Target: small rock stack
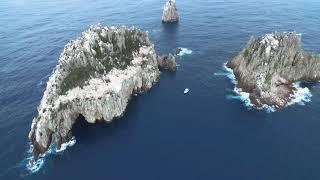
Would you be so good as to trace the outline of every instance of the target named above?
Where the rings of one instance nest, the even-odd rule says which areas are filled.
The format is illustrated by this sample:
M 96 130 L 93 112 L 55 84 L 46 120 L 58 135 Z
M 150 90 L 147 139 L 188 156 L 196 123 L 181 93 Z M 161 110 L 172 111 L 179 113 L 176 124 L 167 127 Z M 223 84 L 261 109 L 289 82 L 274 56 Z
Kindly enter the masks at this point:
M 179 21 L 179 18 L 175 2 L 175 0 L 168 0 L 168 1 L 165 6 L 163 11 L 162 22 L 167 23 L 173 23 Z

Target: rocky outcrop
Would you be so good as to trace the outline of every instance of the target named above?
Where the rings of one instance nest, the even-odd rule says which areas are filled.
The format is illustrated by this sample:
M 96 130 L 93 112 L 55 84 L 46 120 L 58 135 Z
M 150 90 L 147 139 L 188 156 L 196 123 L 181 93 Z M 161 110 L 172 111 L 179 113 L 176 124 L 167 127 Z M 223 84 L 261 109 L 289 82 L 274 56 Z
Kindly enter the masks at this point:
M 268 34 L 261 38 L 257 39 L 252 37 L 245 48 L 232 60 L 227 63 L 228 68 L 232 68 L 238 82 L 237 86 L 242 89 L 242 91 L 249 93 L 251 102 L 258 108 L 267 105 L 277 108 L 281 108 L 287 106 L 296 88 L 292 86 L 294 81 L 319 81 L 320 77 L 320 57 L 306 52 L 301 48 L 300 35 L 293 32 L 277 32 L 272 34 Z
M 165 6 L 163 12 L 162 18 L 162 22 L 169 23 L 173 23 L 179 21 L 179 18 L 175 2 L 175 0 L 168 0 L 168 1 Z
M 29 137 L 33 146 L 33 154 L 36 159 L 41 154 L 45 153 L 53 141 L 59 150 L 61 144 L 70 139 L 71 129 L 77 118 L 81 113 L 89 123 L 93 123 L 97 120 L 109 121 L 123 114 L 130 98 L 134 94 L 138 94 L 148 91 L 157 81 L 160 74 L 158 67 L 157 58 L 155 51 L 146 34 L 135 28 L 117 27 L 103 27 L 99 25 L 90 27 L 90 29 L 82 33 L 82 36 L 69 42 L 65 47 L 61 55 L 57 66 L 47 82 L 47 86 L 40 104 L 38 108 L 38 114 L 33 120 Z
M 175 56 L 174 56 L 171 54 L 167 55 L 165 55 L 157 56 L 157 60 L 159 69 L 161 70 L 165 70 L 176 71 L 177 67 L 176 61 L 175 60 Z
M 175 54 L 175 55 L 179 55 L 182 50 L 182 48 L 178 47 L 177 49 L 176 47 Z

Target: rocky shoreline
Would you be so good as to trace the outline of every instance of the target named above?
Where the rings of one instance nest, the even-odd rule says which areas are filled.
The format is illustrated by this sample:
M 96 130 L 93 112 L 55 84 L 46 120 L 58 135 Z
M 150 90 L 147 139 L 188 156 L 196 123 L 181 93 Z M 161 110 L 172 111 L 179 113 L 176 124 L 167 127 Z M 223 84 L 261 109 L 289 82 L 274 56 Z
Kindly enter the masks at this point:
M 233 59 L 227 63 L 227 67 L 232 69 L 237 81 L 237 87 L 251 95 L 249 97 L 254 107 L 260 108 L 266 105 L 275 108 L 281 108 L 286 107 L 292 98 L 292 96 L 296 89 L 293 85 L 294 82 L 301 81 L 320 81 L 320 57 L 306 52 L 301 48 L 300 35 L 294 32 L 276 32 L 272 34 L 268 34 L 261 38 L 257 39 L 252 37 L 244 49 Z
M 160 74 L 159 69 L 165 69 L 176 70 L 175 58 L 170 56 L 160 56 L 169 58 L 159 58 L 154 49 L 154 45 L 150 41 L 147 34 L 135 28 L 119 27 L 104 27 L 100 25 L 91 26 L 91 27 L 78 38 L 69 42 L 65 47 L 61 55 L 57 65 L 53 73 L 48 80 L 46 89 L 38 109 L 38 114 L 33 120 L 29 135 L 32 145 L 33 157 L 36 159 L 47 151 L 51 143 L 54 143 L 59 150 L 62 144 L 69 141 L 72 137 L 72 127 L 79 115 L 83 115 L 88 123 L 94 123 L 98 120 L 110 122 L 115 118 L 122 116 L 132 95 L 137 95 L 148 91 L 159 80 Z

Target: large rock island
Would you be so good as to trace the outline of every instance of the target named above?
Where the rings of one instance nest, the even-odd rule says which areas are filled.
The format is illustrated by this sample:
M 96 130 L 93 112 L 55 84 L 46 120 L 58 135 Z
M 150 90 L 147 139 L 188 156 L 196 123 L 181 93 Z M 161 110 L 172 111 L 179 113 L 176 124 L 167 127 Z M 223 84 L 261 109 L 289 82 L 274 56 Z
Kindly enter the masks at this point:
M 272 34 L 268 34 L 261 38 L 257 39 L 252 37 L 245 48 L 232 60 L 227 63 L 227 67 L 232 68 L 238 82 L 237 85 L 243 91 L 249 93 L 251 102 L 255 107 L 259 108 L 267 105 L 276 108 L 281 108 L 287 106 L 290 101 L 295 90 L 293 83 L 297 81 L 319 81 L 320 77 L 320 57 L 306 52 L 301 48 L 300 36 L 294 32 L 277 32 Z
M 162 22 L 169 23 L 173 23 L 179 21 L 179 18 L 175 2 L 175 0 L 168 0 L 168 1 L 164 7 L 162 18 Z
M 79 115 L 83 115 L 88 123 L 93 123 L 97 120 L 111 121 L 113 119 L 121 116 L 124 112 L 131 96 L 148 91 L 159 79 L 161 64 L 158 64 L 154 46 L 150 42 L 147 34 L 135 28 L 117 27 L 104 27 L 97 25 L 82 33 L 81 37 L 71 41 L 66 45 L 57 65 L 53 73 L 48 80 L 46 89 L 38 109 L 38 114 L 33 120 L 29 137 L 33 146 L 33 156 L 36 158 L 47 151 L 53 140 L 59 150 L 61 144 L 70 140 L 72 127 Z M 166 63 L 162 63 L 166 65 L 164 68 L 169 68 Z M 169 64 L 175 67 L 175 61 L 174 64 Z

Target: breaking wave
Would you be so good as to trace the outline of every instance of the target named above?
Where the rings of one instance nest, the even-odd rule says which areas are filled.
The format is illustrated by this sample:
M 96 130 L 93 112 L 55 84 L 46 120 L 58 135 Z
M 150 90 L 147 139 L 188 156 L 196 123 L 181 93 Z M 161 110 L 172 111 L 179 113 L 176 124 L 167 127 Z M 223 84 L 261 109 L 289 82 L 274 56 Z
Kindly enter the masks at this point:
M 236 87 L 235 86 L 234 91 L 237 94 L 235 95 L 230 95 L 230 94 L 226 96 L 227 98 L 227 99 L 231 100 L 236 99 L 234 100 L 238 100 L 244 103 L 246 107 L 248 107 L 250 110 L 252 106 L 249 96 L 249 93 L 244 92 L 240 89 L 242 88 L 238 88 Z
M 39 171 L 43 166 L 45 162 L 47 155 L 51 155 L 52 154 L 54 155 L 59 154 L 66 150 L 69 147 L 73 147 L 71 146 L 75 145 L 76 141 L 75 137 L 72 137 L 70 141 L 65 143 L 61 144 L 61 148 L 59 149 L 52 143 L 49 148 L 47 152 L 40 156 L 37 160 L 33 161 L 32 160 L 33 156 L 32 155 L 32 151 L 33 147 L 30 143 L 30 147 L 28 151 L 27 152 L 27 157 L 23 160 L 21 164 L 25 167 L 29 174 L 31 174 Z
M 288 104 L 290 105 L 297 104 L 301 105 L 305 105 L 306 102 L 310 102 L 311 100 L 312 95 L 310 91 L 307 87 L 301 87 L 301 82 L 296 82 L 292 85 L 297 89 L 295 90 L 293 95 L 291 95 L 292 99 L 291 100 Z
M 46 84 L 47 81 L 50 75 L 51 74 L 47 74 L 47 75 L 41 78 L 39 83 L 36 85 L 39 91 L 44 88 L 45 88 Z
M 73 147 L 71 146 L 75 145 L 76 141 L 75 137 L 71 137 L 73 138 L 68 142 L 62 144 L 60 149 L 58 149 L 56 148 L 55 152 L 57 153 L 62 152 L 68 148 L 69 147 Z
M 243 92 L 241 88 L 236 87 L 237 83 L 237 81 L 232 69 L 231 69 L 226 66 L 228 64 L 226 63 L 225 62 L 223 66 L 224 70 L 223 72 L 214 73 L 215 76 L 224 76 L 231 80 L 232 82 L 235 86 L 233 90 L 234 94 L 228 94 L 226 97 L 227 99 L 232 100 L 238 100 L 242 102 L 248 109 L 252 109 L 253 105 L 249 97 L 249 93 Z
M 181 56 L 182 56 L 190 54 L 192 54 L 193 51 L 189 49 L 180 47 L 180 49 L 181 51 L 176 55 Z
M 244 104 L 248 109 L 252 109 L 253 105 L 250 100 L 249 95 L 249 93 L 244 92 L 239 88 L 236 87 L 237 83 L 237 81 L 234 74 L 232 69 L 229 68 L 225 65 L 228 63 L 224 63 L 224 72 L 222 72 L 214 73 L 215 76 L 224 76 L 229 78 L 235 86 L 233 90 L 233 92 L 237 95 L 230 95 L 230 94 L 226 96 L 227 99 L 236 100 L 238 100 L 244 103 Z M 301 105 L 305 105 L 306 102 L 310 102 L 311 100 L 312 95 L 310 91 L 307 87 L 301 87 L 301 82 L 295 82 L 293 85 L 296 90 L 295 90 L 293 95 L 291 95 L 291 99 L 288 105 L 298 104 Z M 273 106 L 263 105 L 260 109 L 264 110 L 269 113 L 277 111 L 276 110 Z

